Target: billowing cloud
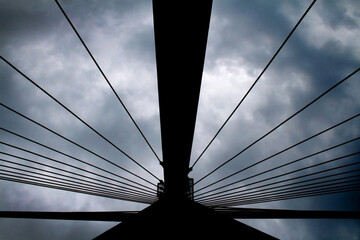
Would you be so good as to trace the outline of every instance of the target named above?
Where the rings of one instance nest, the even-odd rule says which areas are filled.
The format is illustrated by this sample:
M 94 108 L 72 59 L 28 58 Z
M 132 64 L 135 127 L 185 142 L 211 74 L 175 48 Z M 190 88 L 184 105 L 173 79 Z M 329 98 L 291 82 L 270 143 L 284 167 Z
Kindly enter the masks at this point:
M 360 66 L 359 22 L 360 6 L 356 0 L 336 1 L 319 1 L 314 6 L 280 53 L 195 167 L 190 175 L 195 181 L 240 151 Z M 0 1 L 0 54 L 76 113 L 83 119 L 161 179 L 162 168 L 130 120 L 58 8 L 54 1 Z M 191 161 L 193 163 L 238 103 L 309 5 L 311 1 L 214 1 Z M 151 1 L 110 1 L 61 1 L 61 3 L 106 75 L 157 153 L 161 158 L 161 145 Z M 359 73 L 350 79 L 257 144 L 196 186 L 197 189 L 266 157 L 358 113 L 360 109 Z M 2 61 L 0 65 L 0 101 L 141 176 L 156 184 L 156 180 L 100 138 Z M 0 210 L 79 211 L 122 210 L 141 210 L 146 205 L 1 181 L 0 189 L 1 195 Z M 358 239 L 360 222 L 351 220 L 246 220 L 245 223 L 282 239 L 320 239 L 335 238 Z M 68 238 L 89 239 L 111 227 L 116 223 L 15 220 L 1 219 L 0 238 L 15 239 L 26 233 L 29 239 Z M 134 180 L 138 179 L 59 138 L 0 106 L 0 126 L 16 132 Z M 346 124 L 215 186 L 235 181 L 359 136 L 359 119 L 354 119 Z M 359 210 L 358 192 L 320 197 L 256 204 L 249 207 L 337 210 Z M 265 178 L 359 150 L 358 141 L 258 178 Z M 0 140 L 88 169 L 92 168 L 1 131 Z M 0 144 L 1 151 L 43 161 L 43 159 Z M 358 161 L 358 156 L 342 161 L 342 164 Z M 13 158 L 1 155 L 1 158 L 17 161 Z M 72 168 L 52 164 L 68 170 Z M 310 169 L 303 173 L 315 171 Z

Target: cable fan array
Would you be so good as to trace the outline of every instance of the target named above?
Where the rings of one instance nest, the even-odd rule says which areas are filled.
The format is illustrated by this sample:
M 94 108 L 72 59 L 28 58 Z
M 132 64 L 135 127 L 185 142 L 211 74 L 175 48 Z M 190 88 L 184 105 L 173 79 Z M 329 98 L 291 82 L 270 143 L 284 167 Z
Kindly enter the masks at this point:
M 238 157 L 258 143 L 333 91 L 355 78 L 360 68 L 353 71 L 283 120 L 250 144 L 196 181 L 194 187 L 199 186 L 194 192 L 194 201 L 215 209 L 216 211 L 226 214 L 240 206 L 261 203 L 352 192 L 360 190 L 360 172 L 359 151 L 355 151 L 329 158 L 324 154 L 335 149 L 343 149 L 349 146 L 358 146 L 360 137 L 355 137 L 335 144 L 298 158 L 289 160 L 257 173 L 243 176 L 246 171 L 266 162 L 270 162 L 276 157 L 324 134 L 357 120 L 360 113 L 345 117 L 342 121 L 327 127 L 303 139 L 231 173 L 219 179 L 215 179 L 204 186 L 198 185 L 228 164 L 239 159 Z M 27 142 L 41 149 L 61 155 L 59 159 L 5 140 L 0 141 L 4 150 L 0 151 L 0 176 L 1 180 L 90 195 L 139 203 L 152 204 L 158 200 L 157 191 L 157 183 L 161 179 L 95 128 L 59 100 L 2 55 L 1 60 L 41 92 L 46 95 L 73 117 L 106 143 L 117 151 L 121 157 L 137 165 L 146 177 L 136 171 L 131 171 L 118 162 L 102 155 L 95 150 L 87 147 L 61 132 L 54 130 L 37 120 L 4 103 L 0 103 L 0 106 L 14 116 L 30 123 L 92 156 L 96 161 L 90 161 L 64 151 L 44 142 L 39 141 L 16 130 L 4 127 L 0 127 L 2 135 Z M 190 169 L 194 169 L 204 154 L 244 101 L 289 40 L 315 3 L 315 0 L 309 6 L 282 43 L 240 101 L 192 165 Z M 59 2 L 55 0 L 57 5 L 120 104 L 159 163 L 162 162 L 152 146 L 116 91 Z M 292 170 L 288 168 L 307 161 L 306 166 L 299 167 Z M 111 164 L 111 169 L 102 167 L 101 163 Z M 29 157 L 24 157 L 21 153 L 26 153 Z M 274 173 L 273 177 L 268 175 Z M 132 177 L 125 177 L 125 174 Z

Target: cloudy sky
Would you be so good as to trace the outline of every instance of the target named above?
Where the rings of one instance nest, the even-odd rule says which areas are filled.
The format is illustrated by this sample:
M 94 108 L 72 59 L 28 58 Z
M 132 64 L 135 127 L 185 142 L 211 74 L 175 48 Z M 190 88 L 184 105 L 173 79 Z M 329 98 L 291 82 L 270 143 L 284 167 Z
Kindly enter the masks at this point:
M 360 66 L 360 3 L 355 0 L 318 0 L 281 52 L 189 175 L 196 181 L 260 137 L 272 128 Z M 0 0 L 0 54 L 127 153 L 158 177 L 163 178 L 162 168 L 115 97 L 54 1 L 50 0 Z M 311 2 L 307 0 L 287 1 L 226 1 L 214 0 L 191 161 L 193 163 L 257 77 Z M 161 159 L 161 145 L 152 10 L 152 1 L 94 1 L 62 1 L 60 2 L 119 95 Z M 358 73 L 243 154 L 197 185 L 197 189 L 264 158 L 358 113 L 360 109 L 360 77 Z M 28 116 L 156 184 L 156 180 L 95 134 L 4 62 L 0 61 L 0 102 Z M 148 205 L 1 181 L 0 186 L 0 210 L 67 211 L 141 210 Z M 360 222 L 351 220 L 276 220 L 240 220 L 280 239 L 360 239 Z M 91 239 L 117 223 L 0 219 L 0 239 L 18 239 L 25 236 L 29 239 Z M 106 163 L 0 106 L 0 126 L 132 179 L 136 178 Z M 355 119 L 347 123 L 244 173 L 213 187 L 251 175 L 360 136 L 360 119 Z M 360 210 L 359 192 L 251 205 L 247 207 L 334 210 Z M 0 130 L 0 141 L 31 150 L 91 170 L 91 168 Z M 358 151 L 359 143 L 353 142 L 345 146 L 320 155 L 266 176 L 271 176 Z M 0 151 L 49 163 L 39 157 L 0 144 Z M 319 169 L 357 162 L 360 158 L 355 156 Z M 2 159 L 25 163 L 0 153 Z M 1 165 L 13 166 L 1 161 Z

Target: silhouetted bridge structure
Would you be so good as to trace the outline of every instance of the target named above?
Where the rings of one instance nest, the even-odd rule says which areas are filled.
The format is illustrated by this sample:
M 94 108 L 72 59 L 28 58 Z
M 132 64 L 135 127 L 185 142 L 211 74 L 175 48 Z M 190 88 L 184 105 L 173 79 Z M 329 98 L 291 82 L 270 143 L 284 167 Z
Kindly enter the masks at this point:
M 225 180 L 324 133 L 358 117 L 359 113 L 331 127 L 323 130 L 285 149 L 200 189 L 194 190 L 194 185 L 211 175 L 315 102 L 357 73 L 359 68 L 341 80 L 237 154 L 200 179 L 195 179 L 195 184 L 188 176 L 203 154 L 213 141 L 281 50 L 316 1 L 310 5 L 229 117 L 191 167 L 190 158 L 194 133 L 212 5 L 212 1 L 167 1 L 153 0 L 153 9 L 161 132 L 163 160 L 160 159 L 110 83 L 58 1 L 56 2 L 117 98 L 164 169 L 164 179 L 161 180 L 73 112 L 3 57 L 0 57 L 26 79 L 32 83 L 119 151 L 146 171 L 158 181 L 157 186 L 152 183 L 152 187 L 128 179 L 96 166 L 99 170 L 112 174 L 117 183 L 113 184 L 114 178 L 96 174 L 106 179 L 87 177 L 87 181 L 81 181 L 84 176 L 79 173 L 71 179 L 66 178 L 68 173 L 54 175 L 51 170 L 43 170 L 41 174 L 37 174 L 37 181 L 29 177 L 37 168 L 3 159 L 0 161 L 18 165 L 11 170 L 18 170 L 17 174 L 9 170 L 1 172 L 0 179 L 10 181 L 136 202 L 149 203 L 150 206 L 139 212 L 1 212 L 0 216 L 4 218 L 58 219 L 67 220 L 117 221 L 122 222 L 95 239 L 118 239 L 122 236 L 165 237 L 215 237 L 213 236 L 259 239 L 273 239 L 273 237 L 237 221 L 234 219 L 256 218 L 260 219 L 283 218 L 359 218 L 359 212 L 329 211 L 309 211 L 243 208 L 238 206 L 256 203 L 284 200 L 355 191 L 359 191 L 359 168 L 348 171 L 341 171 L 348 165 L 341 165 L 309 174 L 281 180 L 277 179 L 281 176 L 290 175 L 293 171 L 237 187 L 233 185 L 256 176 L 254 175 L 205 192 L 209 187 Z M 1 102 L 1 106 L 68 141 L 105 161 L 111 161 L 41 124 Z M 1 130 L 72 158 L 76 161 L 87 162 L 28 138 L 8 129 L 1 128 Z M 56 160 L 1 141 L 2 144 L 46 158 L 52 162 Z M 329 160 L 318 165 L 334 162 L 340 159 L 357 155 L 358 151 L 341 157 Z M 356 138 L 321 151 L 322 152 L 359 140 Z M 318 154 L 314 153 L 305 157 L 294 160 L 294 163 Z M 127 170 L 143 182 L 147 180 Z M 35 163 L 32 159 L 18 158 L 24 161 Z M 292 163 L 287 163 L 266 172 L 283 167 Z M 43 167 L 55 168 L 48 164 L 42 164 Z M 31 169 L 21 171 L 19 167 L 26 167 Z M 7 153 L 1 153 L 9 156 L 18 157 Z M 359 163 L 352 163 L 348 166 L 355 166 Z M 122 167 L 113 162 L 114 167 Z M 231 185 L 231 189 L 221 190 Z M 313 165 L 306 168 L 316 167 Z

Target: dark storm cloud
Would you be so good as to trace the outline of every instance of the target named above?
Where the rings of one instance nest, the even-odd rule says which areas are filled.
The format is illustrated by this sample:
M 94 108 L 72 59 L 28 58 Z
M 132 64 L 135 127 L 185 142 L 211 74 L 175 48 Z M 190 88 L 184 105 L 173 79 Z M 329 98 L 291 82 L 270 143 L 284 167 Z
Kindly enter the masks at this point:
M 329 42 L 322 47 L 317 49 L 301 37 L 303 32 L 301 28 L 310 25 L 305 22 L 300 27 L 260 81 L 246 102 L 257 99 L 261 102 L 256 110 L 257 117 L 275 123 L 286 116 L 293 111 L 303 106 L 333 84 L 340 80 L 356 68 L 359 64 L 358 56 L 354 56 L 354 50 L 340 44 L 334 46 L 333 42 Z M 285 16 L 279 10 L 275 11 L 270 6 L 264 7 L 257 7 L 258 1 L 248 7 L 244 6 L 231 7 L 225 8 L 231 13 L 235 8 L 246 13 L 228 17 L 229 26 L 225 26 L 217 32 L 213 34 L 213 39 L 220 38 L 222 42 L 219 44 L 211 45 L 211 36 L 210 34 L 209 49 L 213 48 L 220 52 L 232 52 L 229 54 L 210 54 L 208 62 L 214 62 L 224 57 L 230 58 L 231 54 L 240 56 L 245 53 L 244 49 L 246 44 L 239 44 L 248 41 L 254 41 L 253 51 L 261 52 L 262 56 L 258 60 L 250 58 L 244 57 L 245 63 L 242 67 L 248 68 L 249 61 L 251 66 L 261 69 L 269 59 L 291 28 L 291 27 Z M 260 31 L 264 36 L 259 36 L 254 39 L 246 35 L 240 36 L 233 30 L 243 28 L 254 29 L 267 24 L 275 24 L 271 27 L 267 26 L 265 31 Z M 347 92 L 344 92 L 349 85 L 339 89 L 328 95 L 328 99 L 336 99 L 336 101 L 352 98 Z M 260 10 L 247 19 L 247 22 L 237 21 L 239 17 L 247 14 L 252 8 Z M 266 44 L 267 39 L 271 39 L 272 43 L 271 50 L 267 50 L 267 57 L 261 47 Z M 349 107 L 355 110 L 359 105 L 349 104 Z M 242 110 L 243 106 L 239 109 L 244 115 L 246 110 Z M 214 19 L 220 19 L 222 18 L 215 14 Z M 357 86 L 356 82 L 352 81 L 351 86 Z M 267 17 L 275 20 L 269 23 Z M 227 31 L 234 34 L 222 34 Z M 235 81 L 241 81 L 240 76 L 238 79 L 234 78 Z M 239 101 L 242 95 L 240 94 L 237 97 Z M 323 108 L 315 108 L 317 112 Z M 252 34 L 259 34 L 256 30 Z M 229 44 L 229 41 L 234 41 L 235 43 Z M 298 11 L 299 16 L 303 11 Z M 264 90 L 270 90 L 269 94 Z M 309 15 L 314 14 L 314 12 L 310 12 Z M 214 24 L 216 27 L 216 21 L 214 20 Z M 321 5 L 315 6 L 321 8 Z M 306 5 L 301 8 L 305 9 Z M 217 13 L 215 9 L 213 13 Z M 258 45 L 258 49 L 254 48 Z
M 279 12 L 279 6 L 270 2 L 265 1 L 259 2 L 237 1 L 215 2 L 213 10 L 212 26 L 217 33 L 209 39 L 209 46 L 208 51 L 210 58 L 213 53 L 215 59 L 223 57 L 241 58 L 246 59 L 247 63 L 255 64 L 255 67 L 262 67 L 266 62 L 267 57 L 271 56 L 272 52 L 268 48 L 275 48 L 288 32 L 291 26 Z
M 2 24 L 1 33 L 2 47 L 6 47 L 5 43 L 9 44 L 11 42 L 14 44 L 25 41 L 29 36 L 41 38 L 43 36 L 48 34 L 50 29 L 54 29 L 55 21 L 44 21 L 49 18 L 53 20 L 58 19 L 57 14 L 54 14 L 54 8 L 48 8 L 49 4 L 43 1 L 42 4 L 38 4 L 27 2 L 25 5 L 24 2 L 18 1 L 10 1 L 2 0 L 0 9 L 1 15 L 1 22 L 7 24 Z
M 342 14 L 347 10 L 345 6 L 347 6 L 345 4 L 338 1 L 330 0 L 332 1 L 327 1 L 331 4 L 327 4 L 324 2 L 321 4 L 321 8 L 323 12 L 323 18 L 328 26 L 334 29 L 337 29 L 343 27 L 354 29 L 359 27 L 359 24 L 356 20 L 349 16 Z M 356 1 L 347 1 L 346 4 L 352 4 L 353 8 L 358 8 L 360 4 Z
M 195 181 L 224 161 L 228 159 L 355 69 L 360 66 L 360 45 L 355 39 L 360 36 L 359 27 L 359 2 L 355 1 L 318 1 L 265 74 L 212 145 L 191 174 Z M 112 141 L 160 177 L 163 170 L 121 107 L 61 13 L 54 1 L 1 1 L 0 8 L 0 53 Z M 192 162 L 197 157 L 280 45 L 311 1 L 214 1 L 192 157 Z M 158 113 L 155 56 L 152 19 L 151 1 L 60 1 L 111 82 L 157 152 L 161 156 L 160 126 Z M 198 186 L 202 186 L 265 157 L 359 112 L 359 74 L 305 111 Z M 4 63 L 0 63 L 0 100 L 91 149 L 150 180 L 154 180 L 116 150 L 90 131 L 45 95 L 32 86 Z M 112 200 L 2 182 L 0 206 L 1 210 L 51 210 L 56 211 L 123 210 L 142 209 L 145 205 Z M 246 223 L 282 239 L 298 239 L 357 238 L 360 228 L 358 221 L 323 220 L 248 220 Z M 26 233 L 29 239 L 89 239 L 111 227 L 112 223 L 105 224 L 82 222 L 77 223 L 60 221 L 1 220 L 0 237 L 15 239 Z M 359 120 L 355 120 L 339 128 L 251 170 L 238 177 L 245 177 L 360 135 Z M 0 113 L 1 125 L 99 165 L 113 170 L 113 167 L 1 108 Z M 358 210 L 359 193 L 253 205 L 270 208 Z M 288 171 L 338 155 L 345 154 L 358 149 L 359 144 L 355 143 L 341 149 L 282 170 Z M 67 161 L 64 157 L 1 132 L 1 139 Z M 25 156 L 30 156 L 0 145 L 1 151 L 13 152 Z M 354 162 L 359 158 L 351 158 L 343 162 Z M 16 224 L 20 230 L 9 231 Z M 120 170 L 115 171 L 136 180 Z M 87 169 L 84 165 L 71 162 Z
M 193 176 L 203 176 L 247 146 L 282 121 L 360 66 L 359 45 L 350 40 L 359 35 L 357 26 L 358 19 L 357 14 L 349 14 L 351 6 L 358 4 L 350 0 L 345 3 L 318 1 L 265 74 L 200 161 Z M 218 109 L 229 114 L 244 94 L 250 85 L 248 78 L 254 80 L 282 42 L 310 2 L 282 2 L 278 4 L 261 1 L 228 1 L 214 3 L 205 71 L 202 93 L 200 100 L 198 122 L 195 137 L 193 160 L 199 155 L 228 115 L 220 115 L 213 109 Z M 359 112 L 359 98 L 349 89 L 358 89 L 359 76 L 355 74 L 353 78 L 290 121 L 269 136 L 201 183 L 199 187 L 225 176 L 227 172 L 231 173 L 257 161 L 355 114 Z M 322 234 L 313 226 L 314 222 L 299 220 L 295 222 L 280 220 L 270 220 L 263 224 L 262 221 L 249 221 L 252 225 L 281 238 L 292 239 L 296 236 L 296 224 L 301 224 L 302 237 L 309 239 L 325 239 L 331 235 L 337 240 L 341 236 L 357 236 L 358 221 L 331 221 L 333 234 Z M 359 119 L 352 122 L 290 152 L 239 175 L 238 179 L 243 178 L 280 164 L 320 150 L 359 135 Z M 301 202 L 289 201 L 259 205 L 265 207 L 308 209 L 358 209 L 357 200 L 360 194 L 352 194 L 339 197 L 334 196 L 312 199 L 302 199 Z M 307 166 L 311 162 L 320 162 L 332 156 L 349 153 L 358 150 L 358 142 L 348 147 L 301 163 L 297 167 Z M 218 95 L 212 93 L 214 89 L 218 89 L 229 82 L 234 82 L 226 93 L 218 91 Z M 327 222 L 316 221 L 318 229 L 326 229 Z M 244 70 L 242 75 L 234 76 L 236 67 Z M 347 163 L 359 159 L 355 157 L 342 162 Z M 288 230 L 281 233 L 274 229 L 283 228 Z M 297 168 L 295 167 L 282 170 L 289 171 Z M 343 232 L 347 225 L 352 226 Z M 213 83 L 207 85 L 207 80 Z M 201 108 L 208 109 L 202 112 Z
M 97 236 L 99 232 L 103 232 L 117 224 L 115 223 L 91 222 L 81 221 L 76 221 L 34 220 L 15 220 L 11 219 L 4 223 L 2 223 L 4 228 L 12 229 L 15 225 L 22 226 L 16 231 L 10 232 L 7 234 L 0 233 L 0 237 L 4 237 L 4 239 L 24 239 L 24 236 L 29 236 L 31 237 L 26 239 L 49 239 L 49 238 L 58 240 L 71 238 L 72 239 L 92 239 Z M 38 229 L 38 231 L 34 231 L 34 229 Z
M 161 169 L 123 109 L 112 94 L 85 50 L 53 1 L 9 1 L 1 3 L 1 55 L 6 58 L 94 127 L 157 175 L 161 177 Z M 156 92 L 152 89 L 156 85 L 154 57 L 151 10 L 151 2 L 139 1 L 74 2 L 65 1 L 61 2 L 102 67 L 144 132 L 154 144 L 155 149 L 159 152 L 159 126 L 157 114 L 158 110 L 153 107 L 157 100 Z M 154 180 L 123 155 L 104 142 L 45 95 L 5 64 L 1 62 L 1 101 L 77 142 L 95 151 L 118 164 L 154 182 Z M 2 182 L 1 186 L 1 210 L 82 211 L 143 209 L 145 205 L 94 197 Z M 89 239 L 111 227 L 115 223 L 100 223 L 55 221 L 1 220 L 1 238 L 17 239 L 25 235 L 30 239 Z M 85 160 L 134 180 L 135 178 L 66 142 L 2 108 L 1 113 L 1 126 L 27 136 Z M 57 159 L 69 162 L 69 159 L 8 134 L 1 132 L 2 140 L 32 150 Z M 50 164 L 52 163 L 1 145 L 1 150 Z M 88 166 L 70 160 L 71 164 L 91 170 Z M 15 231 L 11 230 L 15 223 L 18 227 Z M 16 159 L 1 156 L 11 161 Z M 51 164 L 70 170 L 70 168 Z M 110 71 L 111 67 L 118 71 Z

